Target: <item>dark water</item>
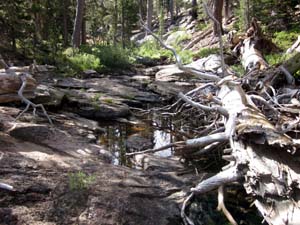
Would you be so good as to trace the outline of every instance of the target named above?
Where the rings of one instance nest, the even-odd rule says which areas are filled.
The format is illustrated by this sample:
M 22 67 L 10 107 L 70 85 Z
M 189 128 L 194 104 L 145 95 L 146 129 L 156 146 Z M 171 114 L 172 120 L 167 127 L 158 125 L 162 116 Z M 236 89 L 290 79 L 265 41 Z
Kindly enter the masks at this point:
M 114 159 L 113 164 L 117 165 L 121 165 L 132 166 L 130 161 L 126 158 L 125 154 L 130 152 L 141 151 L 147 149 L 158 148 L 168 144 L 177 139 L 172 133 L 174 129 L 174 125 L 171 118 L 152 114 L 146 117 L 127 121 L 105 123 L 99 125 L 105 129 L 105 133 L 99 136 L 98 143 L 103 146 L 108 150 L 114 155 Z M 163 157 L 167 157 L 173 155 L 173 150 L 174 149 L 170 148 L 153 154 Z
M 182 137 L 178 136 L 178 131 L 185 129 L 185 122 L 179 123 L 170 117 L 152 114 L 146 117 L 140 118 L 136 118 L 132 120 L 101 124 L 101 127 L 105 129 L 105 133 L 99 136 L 98 143 L 102 145 L 114 155 L 113 165 L 124 165 L 129 167 L 136 168 L 132 161 L 125 156 L 126 153 L 148 149 L 158 148 L 175 141 L 182 140 Z M 254 200 L 249 198 L 242 187 L 230 186 L 227 189 L 226 205 L 230 211 L 240 224 L 250 225 L 261 224 L 261 218 L 254 207 L 250 208 L 250 203 Z M 196 197 L 188 210 L 188 215 L 199 225 L 209 224 L 222 225 L 229 223 L 222 213 L 216 211 L 217 201 L 217 192 L 213 192 Z M 206 168 L 204 172 L 199 169 L 199 172 L 216 173 L 222 166 L 221 157 L 204 156 L 202 161 L 193 162 L 193 166 L 200 168 Z M 163 151 L 154 153 L 161 157 L 173 156 L 174 149 L 170 148 Z M 206 165 L 214 164 L 213 168 Z

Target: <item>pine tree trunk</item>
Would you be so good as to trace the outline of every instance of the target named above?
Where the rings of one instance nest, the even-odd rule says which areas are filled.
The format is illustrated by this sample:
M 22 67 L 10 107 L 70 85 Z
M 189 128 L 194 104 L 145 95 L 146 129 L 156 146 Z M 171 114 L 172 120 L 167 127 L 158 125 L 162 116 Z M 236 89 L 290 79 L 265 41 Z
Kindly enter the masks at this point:
M 169 0 L 169 6 L 170 16 L 171 24 L 174 24 L 175 20 L 174 19 L 174 0 Z
M 121 3 L 121 35 L 122 43 L 122 47 L 125 48 L 125 5 L 126 4 L 123 2 L 127 0 L 122 0 Z
M 114 0 L 114 6 L 113 21 L 113 25 L 112 29 L 113 29 L 112 33 L 113 37 L 113 45 L 115 46 L 117 43 L 117 37 L 118 21 L 118 0 Z
M 147 26 L 151 31 L 152 29 L 152 25 L 153 9 L 153 0 L 147 0 Z
M 86 8 L 85 3 L 83 0 L 83 12 L 82 21 L 81 36 L 81 44 L 86 44 L 86 20 L 84 14 L 85 16 L 85 9 L 86 11 L 85 6 Z
M 221 28 L 221 32 L 223 33 L 222 26 L 222 14 L 223 4 L 223 0 L 214 0 L 213 13 L 213 14 L 215 18 L 219 23 Z M 219 32 L 218 26 L 215 22 L 213 28 L 213 33 L 215 37 L 217 37 Z
M 139 0 L 139 15 L 140 15 L 143 20 L 144 18 L 143 5 L 143 0 Z
M 84 5 L 84 0 L 77 0 L 76 15 L 75 19 L 73 32 L 72 39 L 72 46 L 76 48 L 77 48 L 80 46 L 81 36 L 80 38 L 82 26 L 83 15 Z
M 197 7 L 197 0 L 192 0 L 192 12 L 191 13 L 193 20 L 196 20 L 198 16 Z
M 231 15 L 230 0 L 224 0 L 224 11 L 225 23 L 227 24 L 229 19 L 231 16 Z
M 66 47 L 68 44 L 68 1 L 66 0 L 64 1 L 63 2 L 63 45 Z

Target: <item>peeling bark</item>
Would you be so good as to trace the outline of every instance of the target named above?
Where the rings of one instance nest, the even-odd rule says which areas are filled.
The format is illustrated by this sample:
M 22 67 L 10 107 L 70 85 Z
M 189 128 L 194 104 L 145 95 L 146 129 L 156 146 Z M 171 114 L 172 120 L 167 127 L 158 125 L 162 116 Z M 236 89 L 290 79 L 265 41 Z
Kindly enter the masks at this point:
M 279 77 L 280 69 L 272 68 L 275 73 L 265 76 L 262 81 L 258 81 L 261 91 L 250 96 L 243 90 L 242 86 L 249 77 L 249 73 L 243 80 L 233 76 L 226 76 L 222 79 L 215 75 L 182 65 L 180 58 L 174 49 L 166 45 L 155 35 L 149 31 L 163 46 L 174 54 L 179 68 L 185 72 L 195 75 L 200 79 L 213 81 L 218 89 L 217 95 L 209 99 L 218 98 L 218 103 L 211 101 L 212 106 L 206 106 L 203 100 L 198 97 L 194 99 L 189 97 L 192 92 L 178 95 L 181 99 L 200 110 L 207 113 L 214 113 L 223 115 L 224 130 L 213 134 L 185 141 L 185 145 L 190 147 L 201 146 L 201 151 L 208 147 L 216 145 L 221 142 L 226 141 L 230 142 L 230 151 L 225 151 L 223 158 L 230 161 L 225 170 L 199 183 L 196 187 L 191 189 L 191 194 L 184 203 L 181 214 L 186 224 L 195 224 L 185 215 L 186 202 L 191 200 L 192 196 L 202 194 L 232 182 L 239 181 L 244 187 L 247 193 L 255 198 L 254 203 L 268 224 L 273 225 L 300 224 L 300 168 L 299 159 L 300 139 L 293 139 L 293 129 L 299 122 L 298 118 L 300 106 L 298 91 L 287 90 L 282 94 L 273 87 L 275 78 Z M 255 50 L 255 37 L 247 37 L 240 47 L 245 68 L 254 74 L 263 72 L 255 69 L 263 69 L 268 67 L 261 54 Z M 287 64 L 283 65 L 290 73 L 295 70 L 294 65 Z M 282 103 L 285 94 L 290 104 Z M 289 116 L 294 113 L 295 120 L 292 124 Z M 284 90 L 285 81 L 277 85 Z M 285 123 L 290 124 L 289 128 L 284 128 Z M 266 110 L 271 116 L 266 116 Z

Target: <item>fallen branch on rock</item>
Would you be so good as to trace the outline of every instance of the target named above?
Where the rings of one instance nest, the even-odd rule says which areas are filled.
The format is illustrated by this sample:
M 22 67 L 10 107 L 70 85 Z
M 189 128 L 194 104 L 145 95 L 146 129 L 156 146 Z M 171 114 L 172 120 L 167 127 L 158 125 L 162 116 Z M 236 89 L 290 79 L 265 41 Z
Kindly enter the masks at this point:
M 41 104 L 35 104 L 28 99 L 34 95 L 34 90 L 37 85 L 35 80 L 32 76 L 25 72 L 21 72 L 17 74 L 13 68 L 12 70 L 9 66 L 0 55 L 0 64 L 5 68 L 5 73 L 0 73 L 0 102 L 3 103 L 15 101 L 20 100 L 26 104 L 25 109 L 16 117 L 16 121 L 28 110 L 30 106 L 33 107 L 33 114 L 35 117 L 37 108 L 41 108 L 44 114 L 47 118 L 50 124 L 53 124 L 43 105 Z M 34 62 L 33 69 L 37 67 Z
M 9 190 L 7 191 L 12 191 L 14 189 L 13 186 L 3 183 L 0 182 L 0 189 Z M 0 162 L 2 159 L 4 154 L 1 152 L 0 157 Z
M 230 161 L 225 170 L 199 183 L 196 187 L 191 189 L 192 193 L 186 200 L 183 205 L 181 214 L 186 224 L 194 224 L 185 214 L 188 203 L 193 197 L 213 190 L 230 183 L 238 181 L 243 185 L 247 193 L 255 198 L 254 203 L 267 223 L 271 225 L 300 224 L 300 196 L 300 181 L 299 146 L 300 140 L 292 138 L 297 136 L 297 131 L 292 130 L 296 125 L 289 127 L 287 136 L 286 130 L 281 128 L 283 124 L 288 124 L 292 121 L 297 121 L 297 118 L 293 118 L 293 113 L 298 116 L 300 107 L 298 91 L 286 90 L 287 94 L 283 96 L 281 90 L 278 92 L 278 87 L 287 89 L 284 85 L 290 82 L 278 75 L 271 72 L 273 68 L 269 67 L 267 76 L 255 69 L 259 64 L 260 69 L 265 66 L 265 62 L 254 61 L 245 64 L 252 71 L 245 78 L 239 79 L 232 76 L 228 76 L 222 79 L 216 75 L 197 70 L 182 65 L 180 58 L 174 49 L 165 45 L 161 39 L 148 30 L 163 46 L 174 54 L 178 67 L 185 72 L 216 83 L 213 85 L 219 90 L 212 94 L 222 105 L 205 106 L 209 102 L 193 93 L 194 97 L 181 94 L 180 98 L 186 102 L 182 109 L 188 104 L 204 113 L 208 117 L 222 118 L 224 132 L 219 132 L 188 140 L 183 143 L 184 149 L 197 147 L 204 148 L 210 145 L 217 146 L 221 142 L 229 142 L 230 150 L 222 157 Z M 293 64 L 284 64 L 284 68 L 291 74 L 300 68 L 300 63 L 290 62 Z M 247 79 L 254 77 L 257 82 L 251 87 Z M 227 211 L 227 217 L 233 225 L 237 223 L 229 215 Z M 242 85 L 250 88 L 251 96 L 243 89 Z M 191 154 L 196 151 L 188 151 L 184 154 Z M 297 102 L 289 105 L 284 102 Z M 254 90 L 260 85 L 259 92 Z M 250 47 L 252 39 L 248 39 Z M 296 60 L 299 55 L 295 54 Z M 260 75 L 264 75 L 262 80 Z M 224 214 L 226 212 L 223 205 Z
M 21 73 L 23 74 L 20 74 L 20 78 L 22 82 L 21 88 L 19 89 L 18 94 L 22 101 L 27 104 L 24 110 L 17 116 L 15 120 L 17 120 L 31 107 L 29 106 L 33 107 L 33 114 L 35 117 L 36 113 L 36 109 L 39 107 L 41 108 L 44 114 L 47 118 L 50 124 L 53 124 L 52 121 L 46 111 L 43 105 L 41 104 L 35 104 L 23 96 L 23 92 L 25 88 L 27 83 L 27 79 L 29 75 L 25 73 Z

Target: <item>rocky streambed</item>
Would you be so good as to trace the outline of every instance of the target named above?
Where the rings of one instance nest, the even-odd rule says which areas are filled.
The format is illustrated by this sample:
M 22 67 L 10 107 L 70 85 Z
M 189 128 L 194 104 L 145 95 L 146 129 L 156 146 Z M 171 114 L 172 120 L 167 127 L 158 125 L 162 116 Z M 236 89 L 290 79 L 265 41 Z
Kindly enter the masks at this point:
M 162 100 L 172 98 L 174 91 L 185 90 L 192 86 L 182 81 L 175 82 L 171 85 L 154 78 L 155 74 L 160 68 L 144 69 L 134 73 L 104 75 L 98 74 L 94 71 L 87 71 L 76 78 L 67 78 L 56 76 L 54 71 L 45 70 L 34 75 L 38 83 L 33 102 L 44 104 L 47 108 L 50 116 L 53 121 L 53 125 L 49 124 L 47 119 L 40 113 L 34 117 L 31 112 L 27 112 L 18 121 L 14 120 L 23 108 L 22 104 L 14 102 L 0 105 L 0 151 L 1 155 L 0 168 L 0 182 L 7 183 L 15 188 L 11 191 L 0 189 L 0 224 L 150 224 L 181 224 L 180 213 L 181 204 L 190 186 L 197 181 L 194 174 L 184 172 L 185 168 L 174 156 L 162 157 L 144 154 L 142 162 L 147 157 L 147 167 L 141 164 L 137 170 L 136 162 L 131 162 L 125 166 L 119 165 L 127 163 L 121 162 L 121 151 L 109 151 L 117 145 L 119 149 L 123 146 L 131 151 L 140 150 L 154 146 L 153 128 L 147 135 L 141 135 L 150 124 L 145 123 L 141 126 L 132 121 L 132 108 L 146 108 L 154 104 L 161 104 Z M 122 129 L 112 129 L 107 121 L 118 120 L 118 126 L 125 126 L 126 133 L 121 143 Z
M 0 182 L 13 186 L 13 190 L 0 189 L 0 224 L 28 224 L 32 225 L 43 224 L 75 224 L 136 225 L 170 225 L 183 224 L 180 215 L 181 206 L 191 187 L 196 185 L 200 180 L 213 174 L 214 170 L 205 170 L 213 165 L 220 167 L 217 159 L 212 161 L 210 157 L 204 156 L 205 163 L 201 166 L 201 162 L 184 164 L 168 149 L 160 153 L 140 155 L 134 158 L 125 157 L 126 152 L 132 152 L 152 148 L 157 148 L 178 138 L 173 135 L 175 125 L 170 118 L 148 113 L 147 117 L 136 117 L 135 112 L 170 103 L 179 92 L 185 92 L 201 84 L 198 80 L 179 70 L 173 65 L 147 68 L 138 68 L 133 71 L 108 74 L 99 74 L 92 70 L 83 72 L 75 77 L 64 77 L 41 65 L 33 75 L 38 84 L 34 93 L 28 95 L 35 104 L 41 103 L 46 107 L 54 125 L 49 124 L 48 120 L 40 111 L 36 117 L 29 110 L 16 121 L 15 119 L 24 108 L 24 104 L 18 102 L 16 93 L 0 92 Z M 216 213 L 216 200 L 207 195 L 196 199 L 189 207 L 189 216 L 198 224 L 225 224 L 226 220 L 221 213 Z M 234 189 L 228 191 L 230 197 L 228 206 L 233 214 L 243 222 L 248 215 L 256 222 L 258 217 L 249 207 L 248 201 L 244 201 L 245 193 Z M 192 63 L 195 68 L 218 72 L 219 64 L 215 56 Z M 28 72 L 28 67 L 16 69 Z M 172 132 L 165 132 L 162 127 Z M 200 165 L 201 170 L 196 169 Z

